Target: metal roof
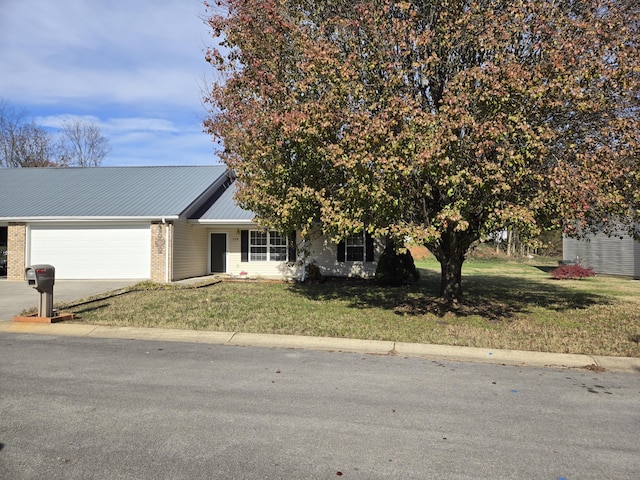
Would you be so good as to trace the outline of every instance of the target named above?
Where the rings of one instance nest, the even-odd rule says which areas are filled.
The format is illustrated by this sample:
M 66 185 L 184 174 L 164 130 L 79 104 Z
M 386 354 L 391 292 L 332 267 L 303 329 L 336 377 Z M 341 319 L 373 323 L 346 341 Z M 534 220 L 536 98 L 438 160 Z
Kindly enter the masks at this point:
M 240 208 L 235 201 L 234 197 L 236 190 L 235 182 L 226 188 L 226 189 L 210 208 L 197 219 L 199 223 L 246 223 L 251 222 L 255 216 L 253 212 Z
M 77 219 L 90 218 L 135 217 L 153 218 L 166 217 L 177 217 L 184 214 L 196 201 L 200 201 L 204 194 L 209 195 L 221 178 L 226 177 L 227 167 L 222 165 L 210 166 L 109 167 L 29 168 L 0 168 L 0 220 L 16 219 L 53 218 L 60 220 L 67 218 Z

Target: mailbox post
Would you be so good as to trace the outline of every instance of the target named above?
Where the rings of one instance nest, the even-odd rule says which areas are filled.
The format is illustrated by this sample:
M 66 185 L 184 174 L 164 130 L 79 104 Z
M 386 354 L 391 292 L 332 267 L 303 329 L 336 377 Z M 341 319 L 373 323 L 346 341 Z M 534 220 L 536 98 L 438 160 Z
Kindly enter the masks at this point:
M 25 274 L 28 285 L 36 289 L 40 294 L 40 299 L 38 313 L 38 317 L 53 317 L 53 289 L 55 281 L 55 269 L 52 265 L 42 264 L 29 266 L 25 270 Z

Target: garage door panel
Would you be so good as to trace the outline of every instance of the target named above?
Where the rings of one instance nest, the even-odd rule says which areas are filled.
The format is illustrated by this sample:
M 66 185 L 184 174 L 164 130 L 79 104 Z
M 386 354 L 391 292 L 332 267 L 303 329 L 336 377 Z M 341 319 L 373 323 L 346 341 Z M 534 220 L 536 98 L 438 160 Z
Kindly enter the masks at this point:
M 30 238 L 30 264 L 46 263 L 56 267 L 56 278 L 65 279 L 132 278 L 150 278 L 150 225 L 142 224 L 128 227 L 100 226 L 67 227 L 53 226 L 32 226 Z

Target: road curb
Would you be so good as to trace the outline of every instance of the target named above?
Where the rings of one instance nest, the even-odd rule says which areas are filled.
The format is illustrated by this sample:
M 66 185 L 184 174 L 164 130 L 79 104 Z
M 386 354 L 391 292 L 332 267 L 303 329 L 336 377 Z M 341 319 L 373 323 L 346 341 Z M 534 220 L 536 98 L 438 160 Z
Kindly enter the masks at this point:
M 221 332 L 152 328 L 99 326 L 82 324 L 58 323 L 53 324 L 17 322 L 0 322 L 0 332 L 62 336 L 181 342 L 260 347 L 301 349 L 426 358 L 436 360 L 443 360 L 537 367 L 572 368 L 583 368 L 621 372 L 633 372 L 640 373 L 640 358 L 595 356 L 576 354 L 564 354 L 439 345 L 339 338 L 233 332 Z

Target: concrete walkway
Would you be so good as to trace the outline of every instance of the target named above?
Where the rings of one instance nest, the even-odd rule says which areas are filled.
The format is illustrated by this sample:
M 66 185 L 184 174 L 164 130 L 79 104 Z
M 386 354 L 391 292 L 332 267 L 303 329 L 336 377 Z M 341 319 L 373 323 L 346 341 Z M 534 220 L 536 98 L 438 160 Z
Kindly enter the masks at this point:
M 128 327 L 113 327 L 66 323 L 49 324 L 2 322 L 0 326 L 0 332 L 20 334 L 37 334 L 53 336 L 78 336 L 96 338 L 108 338 L 214 344 L 257 347 L 302 349 L 427 358 L 428 359 L 487 363 L 505 365 L 564 368 L 585 368 L 599 370 L 640 373 L 640 358 L 614 357 L 505 350 L 437 345 L 415 344 L 385 341 L 360 340 L 336 338 L 239 333 Z

